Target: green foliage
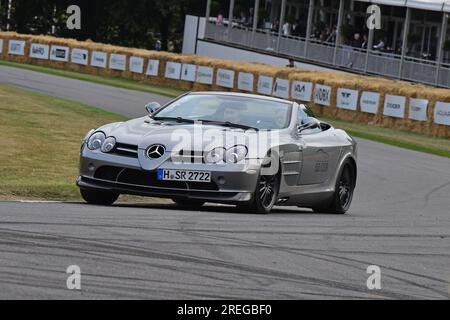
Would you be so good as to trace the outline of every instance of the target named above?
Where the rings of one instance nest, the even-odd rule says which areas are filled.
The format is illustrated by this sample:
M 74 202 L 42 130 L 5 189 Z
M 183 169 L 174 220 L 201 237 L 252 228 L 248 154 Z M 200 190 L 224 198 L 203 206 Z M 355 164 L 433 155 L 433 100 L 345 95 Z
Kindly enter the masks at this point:
M 167 48 L 169 40 L 173 42 L 176 50 L 181 50 L 181 39 L 183 33 L 185 14 L 204 15 L 206 8 L 206 1 L 192 0 L 135 0 L 131 1 L 115 0 L 13 0 L 12 5 L 10 24 L 10 30 L 30 34 L 53 34 L 57 36 L 73 38 L 80 40 L 90 39 L 94 41 L 124 46 L 150 49 L 154 49 L 156 40 L 161 40 L 163 49 Z M 68 15 L 66 11 L 68 6 L 73 4 L 81 7 L 82 30 L 67 30 L 66 23 Z M 5 29 L 5 10 L 4 0 L 0 0 L 3 4 L 0 8 L 0 28 Z M 212 3 L 221 3 L 217 0 Z

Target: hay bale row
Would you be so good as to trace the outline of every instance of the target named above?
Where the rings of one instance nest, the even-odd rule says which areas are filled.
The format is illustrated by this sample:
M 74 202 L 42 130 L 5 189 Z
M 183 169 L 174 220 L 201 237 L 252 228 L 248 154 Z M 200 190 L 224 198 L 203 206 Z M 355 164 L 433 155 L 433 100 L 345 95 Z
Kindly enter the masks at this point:
M 405 130 L 440 137 L 450 137 L 450 126 L 436 124 L 433 120 L 435 105 L 437 101 L 450 102 L 450 90 L 435 88 L 419 84 L 414 84 L 403 81 L 358 75 L 329 72 L 320 72 L 277 67 L 257 63 L 239 62 L 192 55 L 185 55 L 116 46 L 88 41 L 82 42 L 71 39 L 58 38 L 47 36 L 35 36 L 0 32 L 0 39 L 3 39 L 3 48 L 0 58 L 6 60 L 22 63 L 26 63 L 98 75 L 122 77 L 151 84 L 170 86 L 192 91 L 213 90 L 247 92 L 238 88 L 238 78 L 240 72 L 254 74 L 253 87 L 256 94 L 259 76 L 268 76 L 274 78 L 286 79 L 290 81 L 303 81 L 330 86 L 332 90 L 330 106 L 321 106 L 313 102 L 308 103 L 317 114 L 333 118 Z M 29 57 L 30 43 L 36 43 L 50 45 L 57 45 L 88 50 L 89 54 L 88 65 L 79 65 L 67 62 L 34 59 Z M 340 87 L 359 91 L 359 98 L 363 91 L 371 91 L 380 93 L 378 112 L 374 114 L 361 112 L 359 103 L 356 111 L 347 110 L 336 107 L 337 101 L 337 91 Z M 176 62 L 182 64 L 190 64 L 212 68 L 213 74 L 212 85 L 195 82 L 165 78 L 167 62 Z M 131 57 L 139 57 L 144 59 L 144 73 L 132 73 L 127 66 L 125 71 L 111 70 L 108 60 L 106 68 L 91 67 L 91 55 L 93 51 L 107 52 L 109 58 L 110 54 L 125 54 L 127 65 Z M 406 96 L 406 102 L 404 118 L 396 118 L 383 115 L 383 109 L 385 98 L 387 94 L 392 95 Z M 409 119 L 409 98 L 429 99 L 427 121 L 417 121 Z M 234 81 L 233 88 L 226 88 L 216 85 L 217 69 L 234 70 Z M 25 55 L 19 56 L 8 54 L 8 40 L 26 40 Z M 146 72 L 150 59 L 159 61 L 158 76 L 147 76 Z

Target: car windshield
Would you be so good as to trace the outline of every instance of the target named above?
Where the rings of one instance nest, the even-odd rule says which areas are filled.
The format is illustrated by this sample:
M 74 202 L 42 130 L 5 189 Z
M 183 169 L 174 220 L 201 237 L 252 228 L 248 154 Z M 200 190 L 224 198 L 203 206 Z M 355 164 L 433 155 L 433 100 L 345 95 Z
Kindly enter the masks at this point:
M 269 129 L 282 129 L 288 127 L 290 120 L 292 105 L 289 103 L 267 100 L 261 98 L 226 95 L 191 94 L 180 98 L 157 112 L 153 117 L 154 119 L 186 121 L 201 121 L 208 122 L 219 125 L 235 125 L 242 128 L 255 128 L 260 130 Z

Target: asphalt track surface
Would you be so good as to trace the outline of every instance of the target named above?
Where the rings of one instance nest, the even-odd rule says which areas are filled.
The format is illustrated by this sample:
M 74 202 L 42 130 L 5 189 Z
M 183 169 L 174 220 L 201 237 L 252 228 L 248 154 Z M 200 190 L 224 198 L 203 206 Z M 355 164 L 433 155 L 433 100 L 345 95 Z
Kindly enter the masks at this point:
M 0 299 L 54 299 L 129 298 L 162 299 L 321 299 L 449 299 L 450 289 L 450 159 L 411 151 L 359 139 L 359 178 L 353 204 L 349 214 L 344 216 L 314 214 L 308 210 L 296 208 L 276 208 L 272 214 L 263 216 L 239 213 L 233 207 L 209 205 L 200 211 L 184 210 L 170 204 L 120 204 L 113 207 L 90 206 L 80 203 L 34 203 L 0 202 Z M 164 102 L 167 98 L 0 66 L 0 82 L 52 95 L 80 101 L 132 117 L 144 114 L 143 104 L 153 100 Z M 66 267 L 77 264 L 81 269 L 81 291 L 71 291 L 66 288 Z M 367 290 L 368 265 L 378 265 L 381 269 L 381 290 Z

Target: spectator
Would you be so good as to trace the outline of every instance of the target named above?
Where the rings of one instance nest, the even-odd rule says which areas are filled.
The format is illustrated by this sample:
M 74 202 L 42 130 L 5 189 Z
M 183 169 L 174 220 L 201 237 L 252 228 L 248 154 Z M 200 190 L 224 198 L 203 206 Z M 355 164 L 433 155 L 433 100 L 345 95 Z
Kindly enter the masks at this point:
M 219 13 L 218 17 L 217 15 L 216 25 L 219 26 L 223 26 L 224 22 L 224 17 L 222 13 Z
M 286 67 L 291 68 L 295 68 L 295 64 L 293 59 L 291 58 L 287 61 L 289 61 L 288 65 L 286 65 Z
M 272 25 L 272 31 L 277 32 L 279 31 L 279 27 L 280 23 L 279 20 L 275 20 L 275 21 Z
M 291 32 L 291 26 L 289 22 L 287 22 L 283 25 L 282 30 L 284 36 L 289 36 Z
M 297 22 L 296 20 L 292 26 L 292 33 L 291 31 L 292 36 L 298 36 L 296 37 L 300 36 L 300 25 L 298 19 Z
M 240 15 L 239 23 L 241 26 L 245 26 L 247 23 L 247 17 L 246 17 L 244 12 L 242 11 L 241 10 Z
M 381 38 L 380 38 L 377 44 L 373 46 L 374 51 L 375 50 L 379 50 L 382 51 L 384 49 L 385 45 L 385 44 Z
M 335 24 L 333 27 L 333 30 L 329 34 L 325 41 L 328 42 L 332 42 L 334 43 L 336 41 L 337 27 Z
M 246 22 L 246 26 L 249 27 L 253 27 L 253 21 L 254 13 L 254 9 L 252 8 L 249 9 L 249 14 L 246 20 L 247 20 Z
M 161 51 L 162 49 L 162 42 L 159 40 L 157 40 L 155 44 L 155 50 L 157 51 Z
M 361 48 L 366 49 L 367 49 L 368 41 L 367 35 L 363 35 L 363 41 L 361 45 Z
M 359 33 L 355 33 L 354 36 L 354 37 L 351 43 L 351 46 L 355 48 L 361 48 L 362 46 L 363 41 L 362 43 L 362 41 Z

